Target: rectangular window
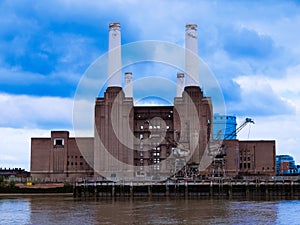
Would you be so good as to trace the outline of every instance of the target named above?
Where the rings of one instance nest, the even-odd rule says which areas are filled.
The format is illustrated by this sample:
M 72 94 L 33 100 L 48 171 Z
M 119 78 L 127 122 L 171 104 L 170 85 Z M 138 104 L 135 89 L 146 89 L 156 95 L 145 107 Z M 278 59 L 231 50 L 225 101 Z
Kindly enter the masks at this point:
M 160 153 L 159 152 L 155 152 L 154 151 L 153 156 L 160 156 Z
M 160 159 L 158 158 L 154 158 L 153 160 L 154 164 L 161 162 L 160 161 Z
M 54 145 L 57 146 L 64 146 L 64 139 L 62 138 L 55 138 L 54 141 Z
M 160 170 L 160 166 L 159 165 L 155 165 L 154 168 L 154 170 Z

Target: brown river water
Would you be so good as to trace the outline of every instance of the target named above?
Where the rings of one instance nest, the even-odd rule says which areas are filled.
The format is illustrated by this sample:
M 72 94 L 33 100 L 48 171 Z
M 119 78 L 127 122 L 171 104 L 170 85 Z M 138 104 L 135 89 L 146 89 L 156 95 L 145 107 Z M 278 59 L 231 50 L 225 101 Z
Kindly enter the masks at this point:
M 168 224 L 172 225 L 187 224 L 300 224 L 300 200 L 270 200 L 266 201 L 215 199 L 193 199 L 156 197 L 158 198 L 147 198 L 83 199 L 75 199 L 71 196 L 52 196 L 4 196 L 0 197 L 0 224 L 64 224 L 77 225 L 86 224 Z

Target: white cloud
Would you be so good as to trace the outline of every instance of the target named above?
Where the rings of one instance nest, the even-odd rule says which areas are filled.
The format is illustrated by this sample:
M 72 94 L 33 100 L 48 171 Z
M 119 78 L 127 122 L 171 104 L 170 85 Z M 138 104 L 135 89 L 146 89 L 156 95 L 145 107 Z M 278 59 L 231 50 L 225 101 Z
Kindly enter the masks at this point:
M 10 128 L 0 127 L 0 136 L 2 137 L 0 140 L 0 167 L 5 168 L 23 168 L 29 171 L 30 169 L 31 145 L 31 137 L 42 137 L 51 138 L 51 129 L 39 129 L 17 128 Z M 79 130 L 75 132 L 78 137 L 92 137 L 93 135 L 89 130 L 87 131 L 83 130 Z M 73 130 L 67 130 L 70 132 L 70 137 L 75 137 L 75 133 Z M 61 130 L 66 130 L 68 129 L 58 129 Z
M 286 76 L 280 78 L 274 79 L 268 78 L 268 81 L 272 87 L 272 88 L 278 92 L 283 95 L 289 95 L 289 97 L 292 97 L 300 94 L 300 64 L 297 65 L 292 67 L 287 68 L 286 71 Z
M 300 126 L 296 126 L 300 124 L 300 119 L 299 115 L 290 115 L 286 116 L 282 115 L 275 116 L 261 117 L 254 116 L 255 125 L 251 125 L 250 132 L 249 130 L 249 126 L 243 129 L 238 136 L 239 139 L 244 140 L 276 140 L 276 154 L 291 154 L 299 164 L 300 160 L 300 146 L 299 148 L 300 139 L 299 135 L 300 131 Z M 245 118 L 238 117 L 238 124 L 241 124 Z
M 73 100 L 68 98 L 50 97 L 35 97 L 23 95 L 11 95 L 0 93 L 0 126 L 5 127 L 10 127 L 21 128 L 25 127 L 32 128 L 39 128 L 40 126 L 47 127 L 70 127 L 72 123 L 72 118 Z
M 249 114 L 252 115 L 266 115 L 264 116 L 285 114 L 286 115 L 295 113 L 295 105 L 279 94 L 276 89 L 273 88 L 269 78 L 262 76 L 241 76 L 233 79 L 239 86 L 241 90 L 241 98 L 239 102 L 233 102 L 229 104 L 230 112 L 235 112 L 241 115 Z
M 33 89 L 33 94 L 45 87 L 43 94 L 56 87 L 56 82 L 60 83 L 60 89 L 69 89 L 66 86 L 77 82 L 78 76 L 74 70 L 84 67 L 84 59 L 93 60 L 95 53 L 91 51 L 95 44 L 102 43 L 99 47 L 105 49 L 106 42 L 102 45 L 103 40 L 107 40 L 102 35 L 106 35 L 108 22 L 120 20 L 122 28 L 122 41 L 153 39 L 168 41 L 183 45 L 184 41 L 184 25 L 188 22 L 198 23 L 199 33 L 199 55 L 206 58 L 208 64 L 216 74 L 216 78 L 222 78 L 221 83 L 222 88 L 227 85 L 225 96 L 230 96 L 233 104 L 227 105 L 232 113 L 250 112 L 257 122 L 252 133 L 259 139 L 276 139 L 278 144 L 278 151 L 297 154 L 295 149 L 300 140 L 294 135 L 298 132 L 300 99 L 299 95 L 300 73 L 299 59 L 300 47 L 299 43 L 300 29 L 299 5 L 292 1 L 275 3 L 264 7 L 265 3 L 255 2 L 231 2 L 229 6 L 227 2 L 181 1 L 139 1 L 134 0 L 126 1 L 89 1 L 79 0 L 73 1 L 66 0 L 62 1 L 49 1 L 45 4 L 40 2 L 33 4 L 26 2 L 11 3 L 11 1 L 4 1 L 0 10 L 2 14 L 0 37 L 4 39 L 0 44 L 4 55 L 0 55 L 0 62 L 7 68 L 12 68 L 6 60 L 32 52 L 34 47 L 38 57 L 40 50 L 37 44 L 42 34 L 49 38 L 44 42 L 40 40 L 46 46 L 57 47 L 57 63 L 51 64 L 58 70 L 56 75 L 40 76 L 18 70 L 9 72 L 1 70 L 0 82 L 8 93 L 13 88 L 20 91 L 12 93 L 26 93 L 25 88 Z M 32 97 L 24 95 L 9 95 L 0 93 L 0 126 L 25 127 L 55 127 L 59 125 L 66 127 L 72 123 L 72 99 L 65 98 L 39 97 Z M 230 59 L 229 54 L 223 50 L 223 43 L 221 37 L 238 27 L 254 31 L 260 35 L 268 35 L 274 42 L 274 46 L 280 50 L 280 54 L 267 59 L 252 61 L 238 57 L 234 60 Z M 11 132 L 3 130 L 12 128 L 2 128 L 4 140 L 10 140 L 7 135 L 11 135 L 17 138 L 23 138 L 12 132 L 24 132 L 17 129 Z M 270 112 L 279 110 L 285 112 L 296 107 L 296 114 L 275 115 L 269 116 Z M 235 90 L 227 81 L 234 79 L 241 89 Z M 3 154 L 2 159 L 12 160 L 15 155 Z M 60 90 L 55 90 L 57 96 L 64 94 Z M 258 116 L 264 109 L 266 117 Z M 79 27 L 83 36 L 77 35 Z M 244 76 L 249 74 L 262 74 L 254 76 Z M 148 71 L 141 70 L 137 75 Z M 10 148 L 19 148 L 16 144 Z M 32 46 L 27 44 L 31 40 Z M 254 9 L 249 11 L 249 6 Z
M 17 168 L 21 167 L 29 171 L 30 167 L 30 143 L 31 137 L 50 137 L 50 130 L 32 129 L 22 129 L 8 128 L 0 127 L 0 137 L 1 135 L 0 144 L 1 147 L 0 152 L 0 167 L 5 168 L 3 167 L 10 168 Z
M 293 155 L 298 164 L 300 161 L 300 154 L 299 147 L 300 139 L 299 135 L 300 131 L 300 84 L 300 65 L 286 69 L 286 74 L 280 78 L 272 78 L 264 76 L 240 76 L 234 80 L 240 85 L 242 92 L 242 98 L 240 104 L 235 103 L 237 108 L 248 107 L 252 107 L 252 103 L 262 104 L 266 103 L 264 95 L 272 97 L 274 101 L 272 105 L 268 105 L 269 109 L 278 111 L 283 113 L 282 115 L 278 115 L 270 113 L 270 115 L 259 116 L 259 110 L 251 115 L 255 121 L 255 125 L 252 124 L 250 136 L 249 134 L 249 130 L 245 129 L 239 134 L 239 138 L 242 139 L 272 140 L 276 140 L 276 154 L 288 154 Z M 291 112 L 284 112 L 287 105 L 295 109 Z M 239 124 L 241 124 L 244 118 L 239 117 Z M 255 101 L 250 99 L 255 96 Z M 255 94 L 257 91 L 260 95 Z
M 266 34 L 271 35 L 277 44 L 281 46 L 285 46 L 287 48 L 292 52 L 296 54 L 300 54 L 300 49 L 299 42 L 300 30 L 296 28 L 298 27 L 300 22 L 300 18 L 299 13 L 294 13 L 293 10 L 299 10 L 299 5 L 298 7 L 294 7 L 278 10 L 281 12 L 279 16 L 278 14 L 272 17 L 267 17 L 268 19 L 262 21 L 259 17 L 253 20 L 244 21 L 244 25 L 255 30 L 261 34 Z M 276 8 L 280 5 L 275 5 L 268 10 L 275 12 L 279 9 Z M 290 15 L 286 15 L 287 12 Z
M 260 104 L 265 105 L 271 110 L 275 110 L 279 112 L 287 114 L 292 113 L 300 113 L 300 107 L 298 103 L 300 102 L 300 63 L 299 65 L 286 69 L 286 75 L 279 78 L 272 78 L 262 75 L 246 76 L 242 76 L 232 79 L 240 86 L 242 99 L 241 104 L 231 107 L 244 107 L 248 108 L 247 103 L 251 107 L 255 107 Z M 274 105 L 270 105 L 270 103 L 274 103 Z M 274 114 L 271 111 L 270 114 Z

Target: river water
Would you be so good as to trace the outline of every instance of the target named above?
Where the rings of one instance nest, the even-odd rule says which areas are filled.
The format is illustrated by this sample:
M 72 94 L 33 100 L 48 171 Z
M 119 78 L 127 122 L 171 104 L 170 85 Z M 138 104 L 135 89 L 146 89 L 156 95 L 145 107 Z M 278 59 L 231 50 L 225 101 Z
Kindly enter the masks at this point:
M 56 224 L 80 225 L 85 224 L 170 224 L 174 225 L 185 224 L 300 224 L 300 200 L 272 200 L 266 201 L 214 199 L 195 199 L 173 198 L 144 198 L 124 199 L 120 198 L 112 199 L 75 199 L 70 196 L 24 196 L 14 197 L 2 196 L 0 199 L 0 224 Z

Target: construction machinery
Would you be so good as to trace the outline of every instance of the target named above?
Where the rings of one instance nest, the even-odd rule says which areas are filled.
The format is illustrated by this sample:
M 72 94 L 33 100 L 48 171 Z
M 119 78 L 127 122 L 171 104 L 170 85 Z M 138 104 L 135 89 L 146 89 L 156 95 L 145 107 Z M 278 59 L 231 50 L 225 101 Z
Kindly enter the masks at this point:
M 225 163 L 226 150 L 225 146 L 223 142 L 225 140 L 233 140 L 238 133 L 248 124 L 254 124 L 254 121 L 250 118 L 246 118 L 244 122 L 240 126 L 230 133 L 222 136 L 220 132 L 216 139 L 209 141 L 208 146 L 209 150 L 209 154 L 212 158 L 211 169 L 211 177 L 225 177 Z M 187 165 L 187 157 L 190 156 L 191 152 L 187 147 L 173 140 L 168 139 L 168 140 L 172 147 L 172 156 L 169 161 L 171 168 L 170 172 L 174 177 L 178 177 L 191 178 L 200 175 L 199 172 L 198 165 Z
M 246 118 L 244 122 L 235 130 L 221 138 L 220 139 L 220 134 L 216 139 L 209 143 L 209 154 L 214 157 L 213 158 L 211 166 L 211 177 L 225 177 L 225 161 L 226 151 L 225 146 L 223 143 L 224 140 L 231 140 L 248 124 L 254 124 L 254 121 L 250 118 Z
M 191 153 L 191 151 L 182 144 L 179 143 L 174 140 L 169 138 L 168 141 L 170 143 L 172 151 L 171 153 L 171 157 L 169 159 L 169 163 L 171 168 L 170 173 L 170 175 L 174 175 L 178 173 L 178 171 L 181 175 L 182 176 L 186 177 L 186 168 L 185 166 L 187 162 L 186 159 Z

